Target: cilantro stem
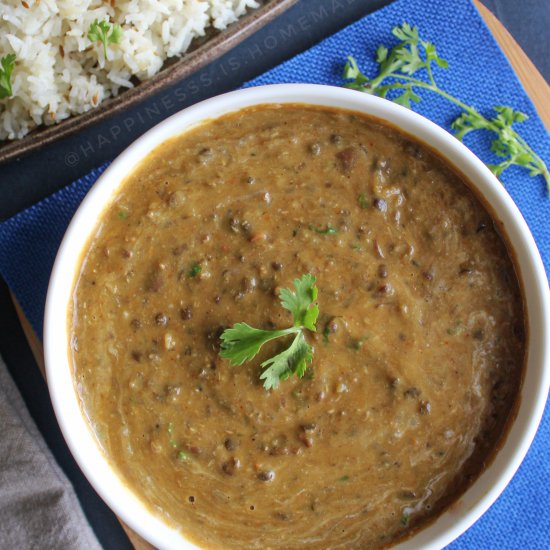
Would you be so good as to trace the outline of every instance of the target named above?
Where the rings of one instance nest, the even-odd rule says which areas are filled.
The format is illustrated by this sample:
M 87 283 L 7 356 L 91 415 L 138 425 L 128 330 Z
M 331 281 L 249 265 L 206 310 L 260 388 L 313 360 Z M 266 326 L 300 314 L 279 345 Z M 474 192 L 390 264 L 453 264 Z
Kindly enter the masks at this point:
M 418 28 L 405 24 L 392 30 L 393 35 L 401 41 L 390 50 L 384 46 L 378 47 L 376 60 L 379 66 L 379 72 L 372 80 L 362 73 L 355 59 L 350 56 L 344 70 L 345 86 L 354 89 L 384 97 L 391 90 L 399 90 L 403 93 L 393 100 L 410 109 L 412 102 L 418 102 L 422 99 L 415 93 L 414 89 L 423 89 L 437 94 L 459 107 L 463 111 L 451 124 L 457 138 L 461 140 L 471 131 L 482 129 L 497 134 L 490 147 L 494 154 L 502 159 L 497 165 L 487 165 L 498 178 L 509 166 L 516 165 L 527 169 L 532 177 L 540 175 L 544 178 L 549 195 L 550 193 L 550 171 L 544 162 L 515 130 L 512 125 L 527 119 L 527 115 L 508 107 L 499 106 L 494 108 L 497 113 L 492 119 L 485 117 L 472 106 L 467 105 L 459 99 L 438 87 L 432 69 L 434 63 L 443 68 L 448 68 L 448 63 L 437 55 L 434 43 L 419 39 Z M 427 71 L 428 81 L 412 77 L 416 72 L 423 69 Z M 424 55 L 420 55 L 419 47 L 423 49 Z M 389 83 L 385 83 L 386 79 L 394 79 Z
M 484 122 L 485 129 L 499 134 L 501 130 L 494 122 L 488 119 L 481 114 L 474 108 L 467 105 L 457 98 L 446 92 L 438 87 L 432 77 L 433 84 L 430 85 L 415 79 L 391 73 L 389 76 L 406 80 L 411 82 L 414 86 L 429 90 L 438 94 L 472 115 Z M 526 166 L 528 168 L 538 168 L 546 183 L 548 193 L 550 193 L 550 172 L 544 162 L 518 133 L 510 127 L 509 131 L 511 136 L 528 152 L 532 159 Z M 502 171 L 514 164 L 513 159 L 501 162 Z M 429 71 L 431 77 L 431 69 Z
M 394 72 L 387 74 L 386 77 L 400 79 L 411 83 L 415 86 L 429 90 L 438 94 L 454 103 L 462 109 L 471 113 L 478 113 L 474 108 L 467 105 L 455 97 L 438 87 L 434 80 L 430 69 L 429 73 L 432 83 L 427 83 L 409 76 Z M 404 86 L 396 82 L 395 87 L 398 88 L 404 88 Z M 377 86 L 372 86 L 372 89 L 375 90 Z
M 87 36 L 91 42 L 101 42 L 103 46 L 104 58 L 107 62 L 107 49 L 109 44 L 120 44 L 122 36 L 123 30 L 121 26 L 117 24 L 110 24 L 108 20 L 102 21 L 96 19 L 90 26 Z

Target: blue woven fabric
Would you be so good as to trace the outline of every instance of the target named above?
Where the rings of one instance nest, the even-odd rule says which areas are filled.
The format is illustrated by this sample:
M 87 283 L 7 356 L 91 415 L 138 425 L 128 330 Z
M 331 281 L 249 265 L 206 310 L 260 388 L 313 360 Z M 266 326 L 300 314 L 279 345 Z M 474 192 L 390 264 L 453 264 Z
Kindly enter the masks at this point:
M 56 254 L 66 229 L 73 215 L 90 188 L 108 165 L 105 164 L 41 202 L 0 224 L 0 273 L 17 299 L 31 324 L 41 339 L 43 330 L 42 324 L 48 283 Z
M 491 115 L 492 105 L 510 105 L 528 114 L 530 119 L 521 125 L 520 133 L 550 165 L 550 142 L 548 134 L 511 68 L 478 13 L 468 0 L 398 0 L 388 7 L 366 17 L 307 51 L 250 82 L 248 86 L 274 83 L 301 82 L 340 85 L 343 61 L 348 54 L 354 55 L 367 74 L 373 74 L 376 68 L 373 57 L 377 44 L 391 44 L 391 27 L 405 21 L 418 26 L 422 36 L 436 43 L 440 55 L 449 61 L 450 70 L 436 69 L 436 79 L 440 86 L 469 104 L 473 104 L 484 114 Z M 0 225 L 0 272 L 17 298 L 38 334 L 42 335 L 42 319 L 48 279 L 58 246 L 69 220 L 87 191 L 103 170 L 103 166 L 47 199 Z M 517 474 L 499 499 L 477 524 L 451 545 L 452 549 L 510 549 L 514 548 L 545 549 L 550 547 L 550 523 L 547 518 L 550 482 L 550 416 L 548 408 L 534 443 Z M 522 170 L 514 168 L 506 171 L 502 179 L 523 214 L 536 240 L 548 274 L 550 266 L 550 205 L 542 179 L 531 178 Z M 424 101 L 414 108 L 446 129 L 459 111 L 437 96 L 423 92 Z M 486 162 L 496 161 L 489 149 L 490 137 L 477 132 L 467 140 L 467 145 Z M 343 6 L 354 0 L 334 1 Z

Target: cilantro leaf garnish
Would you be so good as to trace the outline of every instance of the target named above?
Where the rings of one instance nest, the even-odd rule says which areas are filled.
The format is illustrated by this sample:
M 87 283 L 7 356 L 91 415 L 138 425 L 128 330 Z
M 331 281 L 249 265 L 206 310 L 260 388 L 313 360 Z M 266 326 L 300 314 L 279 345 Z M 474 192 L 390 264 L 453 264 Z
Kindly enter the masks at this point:
M 194 264 L 193 264 L 189 271 L 189 276 L 193 278 L 197 277 L 201 272 L 202 274 L 202 267 L 200 264 L 196 263 Z
M 516 165 L 529 171 L 530 176 L 543 176 L 550 194 L 550 171 L 544 162 L 515 130 L 511 125 L 525 121 L 528 117 L 523 113 L 506 106 L 493 107 L 497 114 L 491 118 L 486 117 L 470 106 L 438 87 L 433 74 L 433 69 L 437 66 L 444 69 L 448 69 L 448 62 L 438 55 L 434 43 L 420 39 L 417 27 L 412 27 L 406 23 L 392 29 L 392 33 L 400 42 L 390 49 L 382 45 L 377 49 L 376 58 L 378 65 L 378 74 L 372 79 L 363 74 L 354 58 L 349 56 L 343 72 L 344 86 L 350 88 L 385 98 L 390 92 L 399 94 L 393 97 L 393 101 L 410 109 L 412 103 L 421 102 L 421 97 L 417 94 L 417 90 L 424 89 L 438 94 L 459 107 L 463 112 L 450 124 L 457 138 L 461 140 L 469 133 L 475 130 L 488 130 L 496 135 L 490 148 L 495 155 L 503 160 L 496 164 L 486 164 L 498 178 L 509 166 Z M 428 80 L 415 78 L 416 74 L 424 69 Z
M 362 193 L 359 195 L 359 199 L 358 199 L 360 207 L 363 209 L 365 209 L 369 207 L 369 204 L 366 198 L 364 193 Z
M 15 65 L 16 55 L 12 53 L 0 58 L 0 99 L 10 98 L 13 94 L 11 82 L 11 76 Z
M 315 225 L 311 225 L 310 224 L 309 229 L 316 232 L 316 233 L 328 235 L 333 235 L 337 233 L 337 232 L 336 228 L 332 227 L 331 225 L 327 225 L 327 227 L 323 229 L 324 228 L 313 226 Z
M 274 331 L 257 329 L 252 327 L 245 323 L 237 323 L 232 327 L 226 330 L 221 334 L 222 346 L 220 356 L 223 358 L 229 359 L 232 366 L 239 365 L 254 358 L 258 353 L 263 345 L 271 340 L 298 332 L 293 328 Z
M 313 303 L 317 300 L 318 290 L 315 285 L 316 279 L 311 274 L 306 274 L 300 279 L 294 279 L 295 292 L 285 288 L 281 289 L 279 295 L 282 307 L 288 310 L 293 314 L 295 327 L 304 327 L 314 332 L 316 331 L 315 323 L 319 313 L 319 307 Z
M 107 20 L 103 21 L 100 21 L 96 19 L 90 26 L 88 33 L 88 39 L 92 42 L 101 42 L 103 45 L 105 59 L 107 59 L 107 47 L 111 44 L 119 44 L 122 38 L 123 30 L 121 26 L 117 24 L 110 24 Z
M 312 363 L 313 355 L 313 351 L 310 345 L 306 341 L 301 330 L 295 337 L 289 348 L 277 355 L 261 363 L 261 366 L 265 368 L 260 377 L 264 382 L 264 388 L 269 389 L 278 387 L 280 380 L 286 380 L 295 373 L 299 378 L 304 376 L 308 364 Z
M 293 314 L 293 326 L 287 329 L 275 330 L 263 330 L 254 328 L 243 322 L 237 323 L 223 332 L 221 336 L 221 346 L 220 357 L 229 360 L 232 366 L 240 365 L 252 359 L 257 355 L 264 344 L 275 339 L 293 334 L 295 338 L 287 349 L 261 363 L 264 369 L 260 377 L 264 382 L 264 386 L 266 390 L 277 388 L 281 380 L 285 380 L 294 374 L 301 378 L 312 361 L 313 357 L 313 349 L 307 342 L 304 335 L 304 330 L 316 331 L 316 321 L 319 314 L 319 307 L 314 303 L 317 299 L 318 291 L 315 285 L 316 279 L 311 274 L 307 274 L 293 281 L 295 291 L 284 288 L 280 290 L 279 296 L 282 306 Z

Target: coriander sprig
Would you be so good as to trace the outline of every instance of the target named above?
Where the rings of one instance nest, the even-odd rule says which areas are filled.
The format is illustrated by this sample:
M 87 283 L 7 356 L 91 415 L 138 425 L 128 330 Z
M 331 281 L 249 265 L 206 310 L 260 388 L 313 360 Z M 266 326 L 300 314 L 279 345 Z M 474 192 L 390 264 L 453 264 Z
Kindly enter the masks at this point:
M 13 94 L 11 81 L 11 77 L 14 67 L 15 67 L 16 55 L 12 53 L 0 58 L 0 99 L 10 98 Z
M 122 38 L 123 30 L 121 26 L 117 24 L 110 24 L 107 20 L 103 21 L 96 20 L 91 24 L 87 35 L 89 40 L 94 43 L 100 41 L 103 45 L 105 59 L 107 59 L 107 47 L 111 44 L 119 44 Z
M 313 357 L 313 349 L 307 342 L 304 335 L 304 330 L 316 331 L 316 321 L 319 314 L 319 308 L 315 303 L 318 293 L 315 276 L 307 274 L 293 281 L 295 291 L 286 288 L 280 289 L 279 296 L 282 307 L 290 311 L 293 316 L 293 327 L 279 330 L 263 330 L 254 328 L 243 322 L 234 325 L 222 333 L 221 338 L 222 343 L 220 354 L 222 358 L 229 359 L 231 366 L 240 365 L 252 359 L 257 355 L 264 344 L 272 340 L 289 335 L 295 335 L 289 347 L 280 353 L 261 363 L 261 367 L 265 369 L 260 376 L 264 383 L 264 389 L 277 388 L 281 380 L 285 380 L 294 374 L 301 378 L 312 361 Z
M 492 118 L 486 118 L 475 109 L 438 87 L 433 72 L 434 67 L 448 68 L 448 62 L 438 56 L 434 43 L 420 39 L 417 28 L 404 23 L 399 27 L 394 27 L 392 33 L 400 42 L 390 49 L 382 45 L 377 49 L 376 58 L 379 68 L 378 74 L 372 79 L 363 74 L 354 58 L 350 55 L 344 69 L 343 78 L 348 81 L 343 86 L 385 98 L 392 89 L 401 92 L 392 101 L 410 108 L 412 103 L 421 102 L 417 89 L 425 89 L 438 94 L 464 110 L 451 124 L 457 138 L 461 140 L 470 132 L 476 130 L 487 130 L 496 134 L 490 149 L 503 160 L 497 164 L 487 164 L 498 178 L 509 166 L 516 165 L 527 169 L 532 177 L 541 175 L 546 182 L 548 192 L 550 193 L 550 172 L 544 162 L 512 127 L 513 124 L 523 122 L 528 118 L 526 114 L 505 106 L 493 107 L 497 114 Z M 426 70 L 427 81 L 412 77 L 422 70 Z

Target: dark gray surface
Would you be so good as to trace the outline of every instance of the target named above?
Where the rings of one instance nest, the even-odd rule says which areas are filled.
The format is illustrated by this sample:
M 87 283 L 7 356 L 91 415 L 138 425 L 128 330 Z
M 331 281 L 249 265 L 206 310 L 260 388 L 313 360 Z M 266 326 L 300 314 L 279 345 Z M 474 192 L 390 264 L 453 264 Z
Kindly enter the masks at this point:
M 62 141 L 32 155 L 0 167 L 0 220 L 9 217 L 87 173 L 90 169 L 113 158 L 144 131 L 185 106 L 235 88 L 248 80 L 300 52 L 366 14 L 391 2 L 387 0 L 301 0 L 297 5 L 277 20 L 218 61 L 173 88 L 154 97 L 123 115 L 97 125 L 78 135 Z M 0 284 L 0 351 L 26 402 L 32 415 L 58 461 L 74 485 L 87 516 L 105 548 L 123 549 L 131 546 L 116 519 L 95 493 L 80 472 L 66 447 L 54 417 L 46 388 L 19 326 L 5 285 Z M 531 58 L 546 79 L 550 81 L 550 0 L 482 0 L 504 24 Z M 289 27 L 296 31 L 290 41 L 283 38 Z
M 550 82 L 550 0 L 482 0 L 483 4 L 491 10 L 503 24 L 534 63 L 547 82 Z

